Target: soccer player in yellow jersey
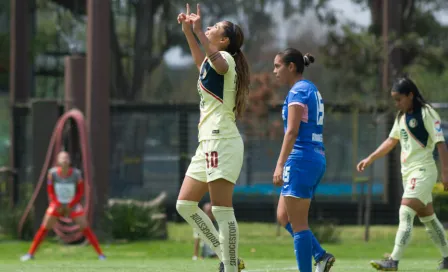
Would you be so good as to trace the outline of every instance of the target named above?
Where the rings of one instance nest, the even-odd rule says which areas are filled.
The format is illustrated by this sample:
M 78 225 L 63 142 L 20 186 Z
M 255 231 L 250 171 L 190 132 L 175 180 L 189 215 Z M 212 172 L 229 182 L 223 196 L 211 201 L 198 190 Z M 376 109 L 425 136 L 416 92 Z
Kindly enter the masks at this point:
M 408 77 L 403 77 L 396 80 L 392 88 L 391 94 L 399 111 L 396 117 L 395 122 L 388 139 L 384 141 L 378 149 L 357 165 L 357 170 L 361 172 L 377 159 L 386 155 L 400 142 L 401 148 L 401 168 L 404 191 L 399 212 L 399 225 L 395 240 L 395 246 L 391 255 L 384 260 L 376 261 L 371 261 L 371 265 L 378 270 L 387 271 L 398 271 L 398 264 L 406 247 L 410 242 L 413 226 L 414 218 L 416 214 L 425 227 L 428 234 L 440 251 L 443 257 L 438 269 L 443 270 L 448 269 L 448 244 L 444 228 L 435 215 L 432 203 L 432 190 L 436 182 L 438 173 L 433 156 L 433 149 L 437 146 L 442 166 L 442 179 L 445 190 L 448 190 L 448 152 L 441 126 L 441 121 L 438 114 L 423 98 L 415 84 Z
M 223 21 L 211 26 L 204 32 L 201 26 L 201 14 L 199 4 L 196 13 L 191 13 L 187 3 L 186 12 L 178 14 L 178 22 L 182 24 L 182 29 L 185 35 L 191 51 L 193 59 L 199 72 L 197 87 L 200 98 L 200 111 L 198 147 L 185 176 L 178 198 L 176 206 L 178 212 L 194 229 L 207 244 L 214 250 L 221 261 L 219 271 L 234 272 L 244 270 L 244 263 L 238 259 L 238 226 L 234 213 L 232 198 L 234 186 L 240 174 L 243 162 L 244 150 L 243 141 L 236 125 L 236 118 L 243 114 L 249 89 L 249 71 L 247 61 L 240 49 L 244 40 L 243 32 L 239 26 L 229 21 Z M 212 212 L 219 226 L 219 233 L 208 216 L 198 207 L 198 203 L 207 192 L 209 192 L 212 205 Z M 197 37 L 205 52 L 205 56 L 194 37 Z

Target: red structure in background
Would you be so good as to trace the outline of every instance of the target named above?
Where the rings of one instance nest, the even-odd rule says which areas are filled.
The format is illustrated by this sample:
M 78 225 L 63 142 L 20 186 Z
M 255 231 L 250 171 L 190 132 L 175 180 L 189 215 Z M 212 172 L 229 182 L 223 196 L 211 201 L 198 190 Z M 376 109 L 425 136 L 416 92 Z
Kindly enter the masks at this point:
M 104 216 L 104 208 L 107 202 L 109 189 L 110 90 L 110 1 L 84 0 L 86 4 L 87 14 L 87 27 L 85 59 L 71 62 L 65 77 L 66 85 L 72 88 L 72 97 L 66 96 L 65 101 L 82 110 L 87 118 L 79 111 L 71 111 L 61 117 L 58 121 L 50 143 L 42 173 L 46 171 L 51 164 L 53 157 L 62 146 L 62 131 L 66 121 L 72 118 L 78 128 L 81 144 L 75 150 L 83 149 L 82 158 L 83 168 L 89 188 L 86 188 L 86 203 L 90 222 L 94 228 L 99 226 L 99 220 Z M 32 33 L 31 29 L 32 25 L 35 1 L 23 0 L 10 0 L 11 5 L 10 76 L 10 103 L 11 107 L 10 138 L 11 143 L 10 154 L 10 168 L 16 171 L 32 166 L 33 171 L 38 171 L 45 156 L 45 149 L 35 148 L 39 152 L 33 152 L 33 160 L 32 165 L 23 165 L 24 145 L 20 145 L 20 141 L 26 131 L 21 118 L 29 115 L 31 111 L 32 83 L 33 69 L 30 63 Z M 45 118 L 45 108 L 36 108 L 37 112 L 33 112 L 33 127 L 40 125 L 45 128 L 47 132 L 32 131 L 40 135 L 51 135 L 51 129 L 56 118 Z M 45 211 L 46 198 L 33 196 L 19 226 L 20 231 L 33 203 L 35 219 L 40 220 Z M 19 188 L 26 180 L 19 180 L 19 175 L 12 175 L 11 180 L 11 201 L 14 207 L 20 200 Z M 60 222 L 54 231 L 66 241 L 78 238 L 74 227 L 69 229 L 61 227 L 65 222 Z M 47 145 L 46 138 L 33 136 L 33 145 Z M 44 178 L 41 174 L 38 182 L 34 180 L 35 188 L 35 194 L 38 195 Z M 96 215 L 93 219 L 92 199 L 96 200 Z M 95 197 L 91 198 L 91 191 L 92 179 L 95 185 Z M 74 230 L 73 235 L 66 235 L 64 231 Z M 91 146 L 84 144 L 88 138 L 92 142 Z M 76 137 L 70 137 L 72 142 L 77 143 Z M 84 82 L 80 84 L 82 78 L 86 78 Z M 75 78 L 69 78 L 69 74 Z M 34 179 L 38 176 L 36 172 Z
M 44 165 L 41 170 L 40 176 L 32 196 L 28 204 L 19 224 L 18 231 L 19 235 L 21 235 L 23 226 L 27 218 L 46 179 L 48 170 L 52 167 L 58 153 L 62 150 L 63 144 L 62 138 L 64 133 L 64 128 L 66 124 L 71 119 L 73 120 L 78 132 L 79 145 L 81 149 L 82 161 L 82 170 L 84 175 L 85 185 L 85 199 L 84 203 L 87 216 L 90 222 L 92 222 L 94 213 L 92 197 L 92 173 L 91 150 L 87 132 L 85 119 L 83 115 L 79 110 L 74 109 L 69 111 L 60 117 L 54 129 L 53 133 L 47 152 Z M 58 223 L 53 228 L 54 232 L 66 243 L 71 243 L 80 240 L 83 235 L 79 230 L 78 226 L 73 224 L 72 219 L 64 217 L 59 219 Z

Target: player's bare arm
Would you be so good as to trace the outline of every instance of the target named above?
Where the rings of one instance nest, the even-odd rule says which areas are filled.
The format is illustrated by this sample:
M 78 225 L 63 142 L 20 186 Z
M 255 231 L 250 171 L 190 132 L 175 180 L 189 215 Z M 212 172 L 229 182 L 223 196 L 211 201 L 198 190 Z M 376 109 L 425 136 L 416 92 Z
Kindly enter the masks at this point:
M 202 29 L 202 25 L 200 7 L 197 3 L 197 13 L 190 13 L 190 21 L 193 26 L 193 30 L 203 47 L 206 55 L 211 62 L 212 62 L 216 72 L 222 75 L 227 73 L 229 66 L 227 62 L 221 55 L 218 48 L 216 46 L 212 45 Z M 220 27 L 215 25 L 214 27 Z
M 441 169 L 442 181 L 444 185 L 445 190 L 447 191 L 448 189 L 448 151 L 447 146 L 445 142 L 439 142 L 438 144 L 437 142 L 437 147 L 441 163 Z
M 205 56 L 195 38 L 194 34 L 192 30 L 192 27 L 190 19 L 190 8 L 188 2 L 186 5 L 186 13 L 180 13 L 177 18 L 179 24 L 182 24 L 182 30 L 184 33 L 186 38 L 194 61 L 196 66 L 197 66 L 198 70 L 200 70 L 201 65 L 205 57 Z
M 287 129 L 285 133 L 280 154 L 277 163 L 273 178 L 273 183 L 278 186 L 283 185 L 282 175 L 283 177 L 283 168 L 286 161 L 292 150 L 298 135 L 301 121 L 304 109 L 302 105 L 292 105 L 288 107 L 289 114 L 288 115 L 288 120 Z
M 384 141 L 373 153 L 363 160 L 357 165 L 357 169 L 359 172 L 363 172 L 365 168 L 369 166 L 371 164 L 376 160 L 386 155 L 399 143 L 399 139 L 390 138 L 390 137 Z

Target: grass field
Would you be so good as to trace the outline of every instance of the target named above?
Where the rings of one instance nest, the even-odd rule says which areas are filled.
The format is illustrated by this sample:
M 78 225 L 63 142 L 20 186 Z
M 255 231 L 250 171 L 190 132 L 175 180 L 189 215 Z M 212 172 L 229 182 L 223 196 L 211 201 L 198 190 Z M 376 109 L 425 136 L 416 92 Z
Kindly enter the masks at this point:
M 193 251 L 192 232 L 186 224 L 169 224 L 170 241 L 151 241 L 147 242 L 102 244 L 104 251 L 108 258 L 106 261 L 98 261 L 92 248 L 83 246 L 66 246 L 53 242 L 45 242 L 37 253 L 35 260 L 25 263 L 19 262 L 19 257 L 27 251 L 29 243 L 25 242 L 11 241 L 6 239 L 0 240 L 0 271 L 17 272 L 46 272 L 55 271 L 72 272 L 76 271 L 89 272 L 97 271 L 106 272 L 118 272 L 125 271 L 140 272 L 209 271 L 217 271 L 218 262 L 216 260 L 196 261 L 191 260 Z M 297 271 L 291 237 L 283 230 L 281 237 L 276 237 L 276 228 L 274 224 L 255 224 L 241 223 L 240 228 L 240 256 L 245 260 L 248 272 Z M 369 260 L 380 258 L 392 249 L 396 227 L 376 227 L 371 228 L 371 242 L 367 243 L 363 242 L 363 229 L 358 227 L 341 227 L 341 244 L 323 245 L 325 249 L 333 253 L 338 258 L 332 272 L 342 271 L 347 272 L 376 271 L 369 266 Z M 400 271 L 436 271 L 437 266 L 440 255 L 437 250 L 428 239 L 422 227 L 416 227 L 412 241 L 400 265 Z

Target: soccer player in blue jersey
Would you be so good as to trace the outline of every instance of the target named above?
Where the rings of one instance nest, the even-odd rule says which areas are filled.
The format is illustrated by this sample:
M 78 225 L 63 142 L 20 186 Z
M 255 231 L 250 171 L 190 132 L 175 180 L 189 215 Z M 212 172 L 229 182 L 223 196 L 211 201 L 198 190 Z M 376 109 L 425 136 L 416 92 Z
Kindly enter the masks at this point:
M 432 201 L 432 191 L 438 176 L 438 171 L 433 156 L 433 152 L 436 146 L 440 156 L 442 177 L 445 190 L 448 190 L 448 152 L 441 126 L 441 121 L 437 112 L 425 101 L 417 87 L 412 80 L 407 77 L 401 77 L 396 80 L 392 88 L 391 95 L 399 111 L 389 136 L 374 152 L 357 165 L 357 170 L 361 172 L 376 160 L 386 155 L 400 142 L 401 148 L 401 169 L 404 191 L 399 212 L 399 225 L 396 235 L 394 248 L 392 254 L 384 260 L 371 261 L 371 265 L 378 270 L 387 271 L 398 271 L 398 264 L 403 255 L 405 248 L 410 242 L 415 215 L 417 215 L 431 238 L 440 251 L 443 258 L 439 266 L 439 270 L 448 270 L 448 244 L 444 228 L 434 212 Z
M 294 246 L 299 269 L 302 272 L 312 272 L 312 255 L 316 259 L 316 272 L 328 272 L 335 261 L 334 255 L 324 251 L 308 226 L 308 214 L 311 200 L 318 185 L 326 170 L 326 161 L 323 140 L 324 108 L 322 97 L 317 88 L 312 82 L 303 78 L 304 68 L 314 62 L 314 57 L 308 53 L 304 55 L 296 49 L 289 48 L 276 55 L 274 62 L 274 74 L 279 82 L 289 86 L 290 90 L 284 102 L 282 113 L 285 133 L 282 146 L 273 177 L 273 183 L 278 186 L 283 186 L 279 204 L 281 213 L 285 207 L 287 218 L 282 220 L 285 227 L 292 235 L 294 239 Z
M 178 20 L 186 37 L 195 63 L 199 72 L 197 87 L 200 98 L 199 106 L 200 110 L 198 145 L 195 155 L 193 156 L 180 190 L 176 207 L 179 214 L 193 227 L 195 232 L 213 249 L 221 261 L 219 270 L 223 272 L 234 272 L 244 270 L 244 263 L 238 259 L 238 247 L 239 233 L 232 202 L 233 190 L 242 168 L 244 153 L 244 144 L 236 124 L 236 118 L 241 116 L 245 109 L 249 86 L 250 78 L 248 65 L 244 55 L 240 49 L 244 41 L 244 36 L 240 27 L 232 22 L 226 21 L 219 22 L 203 31 L 201 24 L 201 16 L 199 4 L 196 13 L 191 13 L 187 3 L 186 13 L 179 14 Z M 198 207 L 198 203 L 207 192 L 209 192 L 212 205 L 212 212 L 219 226 L 219 233 L 208 216 Z M 205 52 L 201 51 L 195 37 L 197 37 Z

